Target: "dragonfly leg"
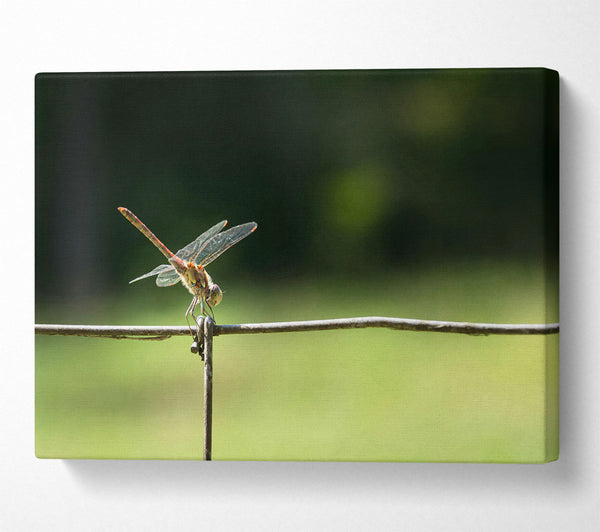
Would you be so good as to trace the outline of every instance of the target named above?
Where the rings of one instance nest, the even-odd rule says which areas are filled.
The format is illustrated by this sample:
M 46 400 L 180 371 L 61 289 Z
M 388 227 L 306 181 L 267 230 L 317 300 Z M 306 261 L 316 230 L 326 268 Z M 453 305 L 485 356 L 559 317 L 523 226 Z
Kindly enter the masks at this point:
M 213 320 L 214 322 L 215 318 L 213 308 L 207 303 L 206 304 L 206 305 Z
M 202 299 L 200 303 L 201 305 L 201 311 L 203 315 L 208 316 L 209 313 L 213 320 L 215 319 L 213 310 L 209 303 L 203 298 Z M 205 305 L 208 310 L 208 312 L 206 312 Z
M 186 312 L 186 321 L 191 334 L 194 340 L 191 347 L 191 352 L 195 354 L 198 353 L 202 360 L 204 360 L 204 356 L 203 352 L 204 348 L 204 340 L 202 331 L 200 330 L 201 324 L 199 324 L 198 319 L 199 318 L 194 315 L 194 311 L 198 303 L 198 297 L 194 296 L 191 303 Z M 189 323 L 188 317 L 190 313 L 194 321 L 198 331 L 195 335 L 192 330 Z
M 193 313 L 195 308 L 198 304 L 198 300 L 197 296 L 194 296 L 185 314 L 186 322 L 187 322 L 190 333 L 193 337 L 195 336 L 192 330 L 189 322 L 188 317 L 191 313 L 191 315 L 195 322 L 197 321 Z

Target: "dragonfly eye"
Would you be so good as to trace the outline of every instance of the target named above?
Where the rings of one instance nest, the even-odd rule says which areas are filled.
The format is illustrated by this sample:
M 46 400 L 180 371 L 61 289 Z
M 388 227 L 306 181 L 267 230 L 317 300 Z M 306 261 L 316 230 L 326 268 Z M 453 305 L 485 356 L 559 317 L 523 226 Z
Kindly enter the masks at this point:
M 222 292 L 218 285 L 214 284 L 209 288 L 209 295 L 207 299 L 207 303 L 211 306 L 217 305 L 221 302 L 222 298 Z

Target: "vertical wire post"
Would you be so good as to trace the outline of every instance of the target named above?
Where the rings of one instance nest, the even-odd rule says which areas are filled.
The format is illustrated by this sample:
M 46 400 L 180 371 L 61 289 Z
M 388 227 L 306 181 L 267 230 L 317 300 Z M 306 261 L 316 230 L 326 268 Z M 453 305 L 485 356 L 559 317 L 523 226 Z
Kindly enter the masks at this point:
M 212 460 L 212 394 L 213 372 L 213 331 L 214 321 L 209 317 L 205 317 L 203 321 L 204 351 L 204 425 L 204 460 L 208 461 Z

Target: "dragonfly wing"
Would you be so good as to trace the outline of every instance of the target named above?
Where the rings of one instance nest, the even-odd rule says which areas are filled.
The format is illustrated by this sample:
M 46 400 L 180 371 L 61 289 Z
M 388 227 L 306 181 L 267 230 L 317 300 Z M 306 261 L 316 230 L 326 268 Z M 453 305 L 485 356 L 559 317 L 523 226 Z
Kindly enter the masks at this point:
M 181 280 L 181 279 L 176 270 L 172 266 L 170 270 L 166 270 L 159 274 L 156 280 L 157 286 L 162 287 L 170 286 L 175 284 Z
M 174 270 L 173 266 L 169 264 L 162 264 L 151 271 L 141 276 L 136 278 L 129 282 L 129 284 L 140 280 L 149 277 L 160 274 L 162 274 L 170 270 Z
M 195 262 L 199 265 L 204 266 L 208 265 L 228 249 L 235 244 L 253 232 L 258 227 L 254 221 L 236 226 L 228 230 L 218 234 L 204 244 L 197 257 Z
M 203 248 L 203 245 L 221 231 L 227 223 L 227 220 L 223 220 L 212 227 L 197 237 L 194 241 L 177 251 L 176 255 L 183 260 L 195 262 L 197 256 Z

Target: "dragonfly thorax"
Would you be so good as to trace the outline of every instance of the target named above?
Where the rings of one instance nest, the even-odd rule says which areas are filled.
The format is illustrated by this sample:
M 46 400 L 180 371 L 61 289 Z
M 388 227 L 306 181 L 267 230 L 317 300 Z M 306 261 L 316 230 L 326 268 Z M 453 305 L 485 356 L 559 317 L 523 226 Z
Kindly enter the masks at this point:
M 217 284 L 213 283 L 212 279 L 208 273 L 203 267 L 190 262 L 184 263 L 184 268 L 175 260 L 169 261 L 174 265 L 181 278 L 184 285 L 192 295 L 200 298 L 213 307 L 221 302 L 222 298 L 222 292 L 220 288 Z

